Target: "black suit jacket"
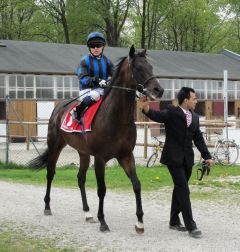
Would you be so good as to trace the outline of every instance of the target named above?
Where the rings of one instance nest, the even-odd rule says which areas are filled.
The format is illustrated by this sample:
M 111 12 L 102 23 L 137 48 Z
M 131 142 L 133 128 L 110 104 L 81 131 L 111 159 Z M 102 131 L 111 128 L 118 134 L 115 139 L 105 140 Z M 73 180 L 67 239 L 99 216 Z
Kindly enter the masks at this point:
M 155 111 L 150 109 L 148 113 L 145 113 L 147 117 L 154 121 L 165 124 L 166 137 L 164 146 L 160 162 L 168 166 L 172 166 L 176 167 L 182 165 L 185 159 L 185 163 L 188 167 L 192 167 L 194 163 L 194 155 L 192 142 L 193 142 L 202 155 L 203 159 L 211 159 L 211 155 L 208 150 L 201 132 L 199 125 L 199 116 L 193 111 L 191 111 L 192 115 L 192 121 L 191 126 L 187 127 L 186 117 L 183 111 L 180 107 L 170 106 L 166 109 L 161 111 Z

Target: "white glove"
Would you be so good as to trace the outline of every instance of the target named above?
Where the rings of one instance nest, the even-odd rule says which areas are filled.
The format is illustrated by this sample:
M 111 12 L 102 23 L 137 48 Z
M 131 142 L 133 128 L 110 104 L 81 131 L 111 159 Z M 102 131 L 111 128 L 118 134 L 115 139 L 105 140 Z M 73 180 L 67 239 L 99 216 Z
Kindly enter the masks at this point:
M 102 80 L 99 82 L 99 86 L 102 87 L 106 86 L 107 84 L 106 80 Z

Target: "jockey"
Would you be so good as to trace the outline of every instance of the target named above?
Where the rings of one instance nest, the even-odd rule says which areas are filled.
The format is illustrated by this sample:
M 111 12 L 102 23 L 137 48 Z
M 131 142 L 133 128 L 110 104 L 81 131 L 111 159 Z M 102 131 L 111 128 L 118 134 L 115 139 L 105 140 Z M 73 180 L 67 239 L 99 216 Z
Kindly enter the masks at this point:
M 113 64 L 107 56 L 103 55 L 103 51 L 106 43 L 106 41 L 103 34 L 99 32 L 91 32 L 87 38 L 87 44 L 90 54 L 83 56 L 76 70 L 76 73 L 79 79 L 80 91 L 80 96 L 78 100 L 82 102 L 75 108 L 73 113 L 74 119 L 80 123 L 80 114 L 88 107 L 100 99 L 100 97 L 105 93 L 103 88 L 106 84 L 107 79 L 112 76 L 113 70 Z

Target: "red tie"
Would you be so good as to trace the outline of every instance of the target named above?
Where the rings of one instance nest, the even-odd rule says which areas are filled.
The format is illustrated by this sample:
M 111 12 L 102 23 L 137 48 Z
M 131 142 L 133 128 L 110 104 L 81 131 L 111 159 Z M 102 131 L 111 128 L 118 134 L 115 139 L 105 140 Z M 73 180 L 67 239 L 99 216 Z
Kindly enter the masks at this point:
M 186 115 L 187 127 L 189 127 L 191 122 L 191 118 L 190 111 L 186 111 Z

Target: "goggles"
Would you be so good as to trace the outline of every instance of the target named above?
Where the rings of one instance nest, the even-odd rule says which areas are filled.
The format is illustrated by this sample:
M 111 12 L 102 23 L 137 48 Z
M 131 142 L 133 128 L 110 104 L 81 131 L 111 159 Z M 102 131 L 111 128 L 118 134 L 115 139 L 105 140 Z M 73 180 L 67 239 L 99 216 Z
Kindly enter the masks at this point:
M 102 43 L 95 43 L 93 44 L 89 44 L 89 48 L 93 49 L 94 48 L 100 48 L 104 46 L 104 44 Z

